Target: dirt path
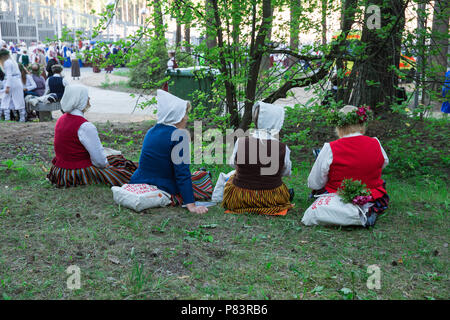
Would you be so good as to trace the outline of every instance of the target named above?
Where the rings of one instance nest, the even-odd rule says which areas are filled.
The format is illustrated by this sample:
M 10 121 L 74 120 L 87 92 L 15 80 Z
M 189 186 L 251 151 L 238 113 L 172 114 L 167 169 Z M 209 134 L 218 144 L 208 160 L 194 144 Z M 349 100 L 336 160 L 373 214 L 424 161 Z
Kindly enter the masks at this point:
M 41 161 L 49 164 L 54 155 L 53 143 L 54 135 L 54 129 L 56 121 L 51 122 L 29 122 L 25 123 L 13 122 L 0 122 L 0 163 L 9 159 L 20 159 L 29 162 Z M 101 132 L 104 130 L 112 130 L 115 134 L 128 137 L 132 137 L 136 135 L 136 131 L 140 131 L 139 135 L 135 137 L 136 141 L 140 141 L 145 133 L 149 128 L 149 121 L 141 121 L 143 122 L 123 123 L 97 124 L 97 128 L 102 142 L 109 142 L 116 137 L 108 137 Z

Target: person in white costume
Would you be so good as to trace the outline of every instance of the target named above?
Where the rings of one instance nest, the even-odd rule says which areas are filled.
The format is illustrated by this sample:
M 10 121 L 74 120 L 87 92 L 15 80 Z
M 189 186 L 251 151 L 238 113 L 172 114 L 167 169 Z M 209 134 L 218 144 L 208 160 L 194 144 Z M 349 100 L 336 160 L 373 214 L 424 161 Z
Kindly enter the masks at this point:
M 11 59 L 9 51 L 1 48 L 0 53 L 0 64 L 3 69 L 5 74 L 4 87 L 4 94 L 1 101 L 0 109 L 1 113 L 5 115 L 5 120 L 10 120 L 10 110 L 15 110 L 19 111 L 20 118 L 20 122 L 25 122 L 25 103 L 23 89 L 23 85 L 21 79 L 21 73 L 17 63 Z

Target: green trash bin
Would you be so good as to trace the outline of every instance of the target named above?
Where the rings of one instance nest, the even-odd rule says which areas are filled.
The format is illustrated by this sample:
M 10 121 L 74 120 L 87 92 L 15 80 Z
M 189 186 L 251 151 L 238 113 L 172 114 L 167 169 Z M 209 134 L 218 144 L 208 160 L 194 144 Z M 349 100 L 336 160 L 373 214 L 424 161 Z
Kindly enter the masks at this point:
M 215 80 L 215 76 L 219 71 L 205 67 L 191 67 L 187 68 L 168 69 L 165 74 L 171 77 L 168 82 L 168 92 L 182 99 L 191 101 L 192 108 L 202 102 L 207 108 L 212 108 L 214 104 L 212 101 L 212 86 Z M 204 101 L 200 101 L 197 95 L 193 94 L 198 90 L 205 93 Z

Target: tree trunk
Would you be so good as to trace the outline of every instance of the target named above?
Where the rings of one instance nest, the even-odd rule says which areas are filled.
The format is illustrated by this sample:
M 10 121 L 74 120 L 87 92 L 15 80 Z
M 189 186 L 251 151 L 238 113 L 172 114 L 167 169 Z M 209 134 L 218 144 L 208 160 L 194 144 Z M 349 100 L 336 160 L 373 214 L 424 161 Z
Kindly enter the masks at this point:
M 351 72 L 352 90 L 352 95 L 349 103 L 357 106 L 362 105 L 369 105 L 374 111 L 375 115 L 386 115 L 390 110 L 391 105 L 395 103 L 397 94 L 398 78 L 395 70 L 398 69 L 401 50 L 401 36 L 404 28 L 405 20 L 405 5 L 404 0 L 391 0 L 388 5 L 384 4 L 385 0 L 372 0 L 368 5 L 378 5 L 381 10 L 381 25 L 386 26 L 392 19 L 395 21 L 390 30 L 386 30 L 386 37 L 380 36 L 375 29 L 370 30 L 367 26 L 368 15 L 366 14 L 362 33 L 361 42 L 366 45 L 365 54 L 367 58 L 355 62 Z
M 213 0 L 205 0 L 205 14 L 207 23 L 206 34 L 206 39 L 207 47 L 211 49 L 217 46 L 217 33 L 214 27 L 212 26 L 215 26 L 215 18 L 214 20 L 215 15 L 213 3 Z
M 185 24 L 184 35 L 186 46 L 186 52 L 190 53 L 191 51 L 191 40 L 190 31 L 191 33 L 190 23 L 187 23 Z
M 269 52 L 265 52 L 262 57 L 260 68 L 260 73 L 262 73 L 270 68 L 270 54 Z M 264 42 L 266 43 L 271 42 L 272 32 L 272 24 L 271 24 L 268 30 L 265 41 Z M 270 17 L 271 16 L 273 16 L 273 9 L 271 9 Z
M 231 80 L 231 71 L 224 55 L 224 51 L 225 45 L 223 37 L 222 27 L 221 29 L 222 22 L 220 18 L 218 6 L 218 0 L 209 0 L 211 5 L 210 10 L 213 15 L 212 26 L 217 31 L 213 31 L 217 34 L 217 46 L 221 49 L 219 52 L 220 67 L 220 71 L 225 77 L 224 83 L 226 95 L 225 100 L 227 112 L 231 115 L 230 121 L 233 126 L 236 127 L 239 125 L 239 116 L 237 107 L 236 94 L 236 88 L 234 84 Z
M 326 45 L 327 41 L 327 36 L 326 38 L 327 30 L 327 0 L 321 0 L 322 2 L 322 18 L 321 22 L 322 28 L 322 45 Z
M 240 0 L 232 0 L 232 29 L 233 27 L 232 33 L 232 37 L 234 46 L 238 46 L 239 44 L 240 24 L 242 20 L 242 18 L 240 12 Z
M 290 0 L 290 46 L 291 50 L 298 50 L 299 44 L 299 31 L 300 25 L 299 20 L 301 13 L 301 0 Z
M 176 32 L 175 43 L 177 48 L 179 47 L 182 40 L 182 27 L 178 19 L 177 18 L 176 25 Z
M 302 8 L 301 7 L 301 0 L 290 0 L 290 49 L 296 52 L 298 51 L 300 42 L 299 39 L 299 35 L 300 21 L 299 23 Z M 293 58 L 293 57 L 288 55 L 285 59 L 289 59 L 289 66 L 295 63 L 298 59 Z
M 154 12 L 154 19 L 155 23 L 154 24 L 155 30 L 155 34 L 158 39 L 163 39 L 165 38 L 164 27 L 163 16 L 161 4 L 161 0 L 153 0 Z
M 350 32 L 355 20 L 355 14 L 358 0 L 343 0 L 342 8 L 341 23 L 341 30 L 340 41 L 344 43 L 347 35 Z M 338 91 L 337 92 L 337 101 L 345 100 L 345 97 L 348 90 L 345 86 L 345 79 L 338 77 L 337 80 Z M 342 57 L 342 48 L 336 48 L 341 54 L 338 54 L 339 58 L 336 59 L 336 63 L 337 71 L 339 72 L 344 70 L 344 61 Z
M 248 129 L 252 119 L 252 109 L 255 99 L 260 67 L 264 52 L 265 52 L 265 41 L 269 33 L 272 26 L 272 7 L 271 0 L 263 0 L 262 7 L 262 21 L 252 49 L 250 52 L 250 62 L 248 79 L 246 87 L 246 98 L 244 106 L 244 114 L 240 126 L 244 131 Z
M 434 8 L 431 41 L 431 48 L 432 52 L 429 58 L 429 64 L 432 69 L 429 73 L 430 80 L 431 82 L 428 89 L 430 90 L 431 95 L 440 95 L 443 79 L 444 79 L 448 64 L 448 59 L 447 57 L 449 40 L 448 39 L 450 8 L 450 0 L 436 0 L 434 3 Z

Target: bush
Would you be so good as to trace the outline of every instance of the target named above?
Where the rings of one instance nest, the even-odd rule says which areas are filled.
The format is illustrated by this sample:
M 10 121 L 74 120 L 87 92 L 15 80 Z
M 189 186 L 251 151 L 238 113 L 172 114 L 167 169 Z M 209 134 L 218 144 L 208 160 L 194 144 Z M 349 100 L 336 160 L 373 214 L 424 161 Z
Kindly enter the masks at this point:
M 366 135 L 372 137 L 378 137 L 389 158 L 389 165 L 383 170 L 383 174 L 390 174 L 397 177 L 404 178 L 429 175 L 436 175 L 449 176 L 450 156 L 448 150 L 448 136 L 450 136 L 450 127 L 447 119 L 434 119 L 426 118 L 422 120 L 404 115 L 392 113 L 385 120 L 377 119 L 370 122 Z M 286 114 L 283 128 L 280 134 L 280 140 L 288 145 L 292 152 L 292 160 L 298 163 L 305 161 L 314 162 L 312 148 L 321 148 L 325 142 L 329 142 L 338 139 L 334 132 L 334 128 L 326 124 L 326 114 L 322 106 L 305 107 L 297 105 L 286 109 Z
M 166 80 L 165 73 L 167 69 L 168 52 L 165 45 L 159 41 L 153 40 L 154 41 L 141 43 L 134 48 L 130 57 L 130 61 L 127 66 L 130 68 L 130 86 L 138 88 L 148 88 L 152 89 L 159 88 L 163 85 Z

